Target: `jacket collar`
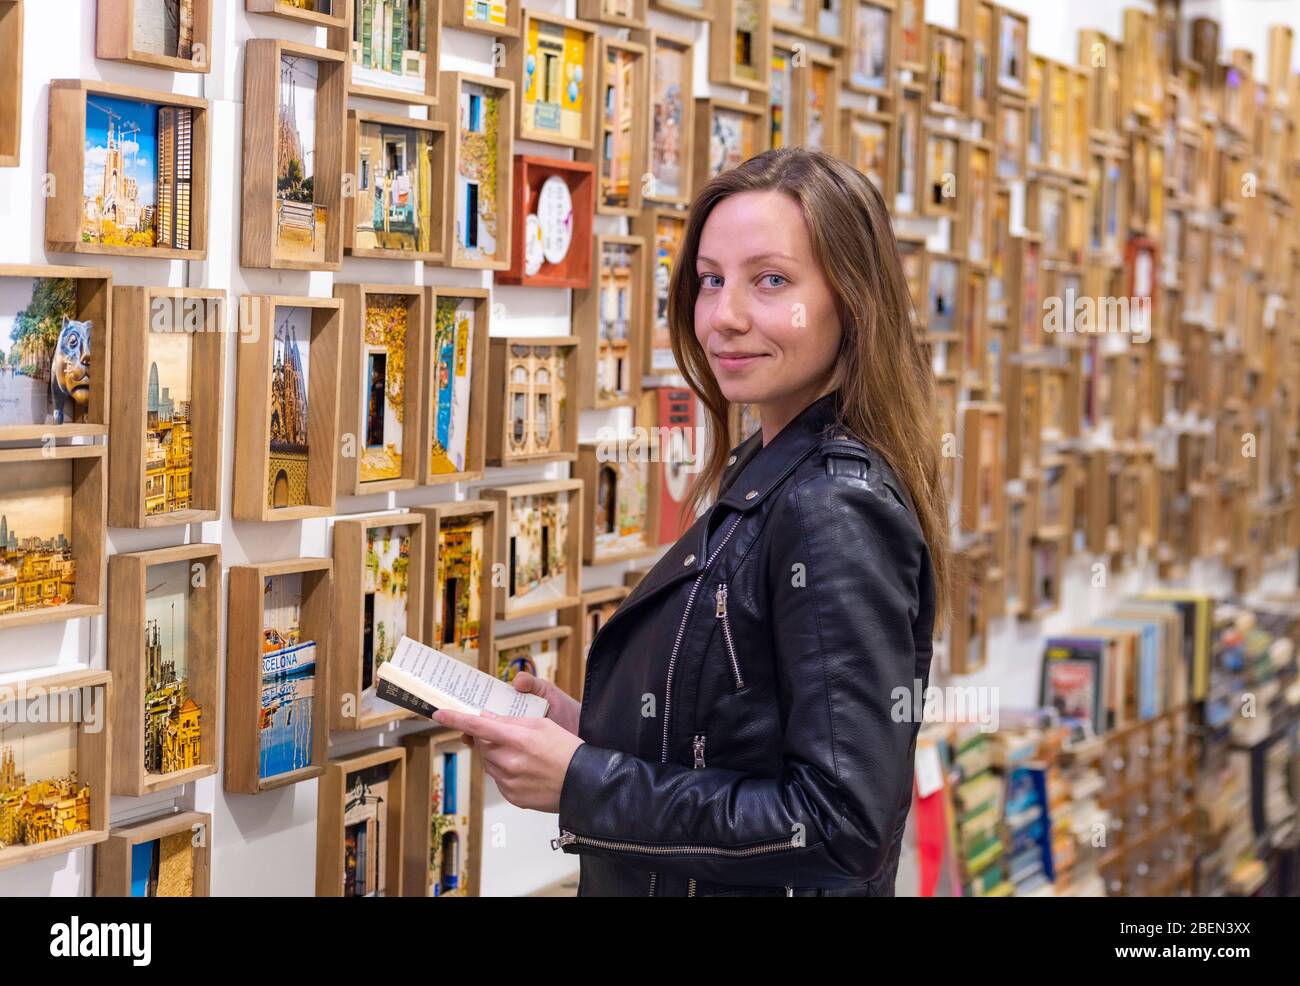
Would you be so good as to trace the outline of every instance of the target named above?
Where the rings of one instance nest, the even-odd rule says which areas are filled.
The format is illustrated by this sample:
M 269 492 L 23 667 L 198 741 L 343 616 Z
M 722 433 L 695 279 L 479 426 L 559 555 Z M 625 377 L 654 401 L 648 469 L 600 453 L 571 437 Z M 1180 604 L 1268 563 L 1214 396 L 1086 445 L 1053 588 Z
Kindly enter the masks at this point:
M 765 447 L 760 430 L 733 449 L 734 463 L 728 467 L 719 485 L 718 503 L 740 511 L 747 511 L 762 502 L 770 491 L 778 486 L 785 477 L 816 448 L 823 439 L 844 430 L 838 420 L 838 392 L 832 392 L 812 402 L 783 428 Z

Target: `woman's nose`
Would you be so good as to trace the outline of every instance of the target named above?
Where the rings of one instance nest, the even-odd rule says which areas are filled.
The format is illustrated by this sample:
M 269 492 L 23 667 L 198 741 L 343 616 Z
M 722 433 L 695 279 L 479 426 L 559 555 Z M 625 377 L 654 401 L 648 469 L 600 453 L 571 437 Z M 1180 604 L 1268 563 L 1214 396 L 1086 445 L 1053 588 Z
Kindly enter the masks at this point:
M 714 329 L 741 332 L 748 330 L 747 308 L 739 290 L 725 285 L 717 294 L 715 304 L 710 317 L 710 324 Z

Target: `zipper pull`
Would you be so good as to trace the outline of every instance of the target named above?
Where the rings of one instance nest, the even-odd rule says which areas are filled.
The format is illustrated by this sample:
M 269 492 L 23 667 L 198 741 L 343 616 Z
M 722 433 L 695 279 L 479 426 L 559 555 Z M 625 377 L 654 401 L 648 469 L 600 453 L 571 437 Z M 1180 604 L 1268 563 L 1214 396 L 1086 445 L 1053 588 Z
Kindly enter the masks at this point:
M 715 613 L 716 618 L 721 619 L 726 617 L 726 607 L 728 590 L 725 583 L 719 585 L 715 593 L 716 608 Z
M 559 837 L 551 839 L 550 842 L 553 851 L 561 849 L 566 846 L 575 842 L 577 838 L 575 834 L 566 830 L 562 830 Z
M 695 768 L 701 768 L 705 766 L 704 754 L 705 744 L 705 734 L 696 734 L 693 739 L 694 765 Z

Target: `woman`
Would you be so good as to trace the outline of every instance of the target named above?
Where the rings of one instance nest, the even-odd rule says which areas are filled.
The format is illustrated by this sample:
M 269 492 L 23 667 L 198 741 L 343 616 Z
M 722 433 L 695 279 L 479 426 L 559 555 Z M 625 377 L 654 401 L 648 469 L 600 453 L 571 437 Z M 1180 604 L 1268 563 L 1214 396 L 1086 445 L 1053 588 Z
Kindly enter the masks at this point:
M 582 855 L 579 895 L 892 895 L 905 819 L 910 805 L 917 723 L 898 715 L 928 683 L 934 621 L 947 599 L 946 507 L 933 422 L 931 372 L 911 324 L 910 298 L 885 204 L 874 186 L 857 170 L 820 152 L 785 148 L 758 156 L 710 181 L 694 201 L 670 285 L 669 322 L 676 361 L 709 412 L 710 451 L 687 502 L 695 510 L 716 487 L 716 501 L 657 563 L 601 629 L 589 649 L 582 706 L 555 686 L 522 673 L 514 683 L 551 701 L 548 719 L 482 719 L 440 711 L 434 718 L 467 732 L 505 797 L 516 805 L 559 813 L 560 836 L 552 845 Z M 756 405 L 762 428 L 730 453 L 725 446 L 729 405 Z

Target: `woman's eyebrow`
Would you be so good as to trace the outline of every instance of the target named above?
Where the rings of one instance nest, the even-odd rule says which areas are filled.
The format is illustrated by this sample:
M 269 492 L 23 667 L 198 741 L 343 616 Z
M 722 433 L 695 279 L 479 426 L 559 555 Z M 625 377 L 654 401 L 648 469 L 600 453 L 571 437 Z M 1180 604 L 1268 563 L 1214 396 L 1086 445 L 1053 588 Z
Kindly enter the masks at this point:
M 741 264 L 745 266 L 754 266 L 763 262 L 778 260 L 792 263 L 796 262 L 794 258 L 782 252 L 766 252 L 745 258 Z M 718 260 L 702 255 L 697 255 L 697 263 L 704 263 L 718 265 Z

